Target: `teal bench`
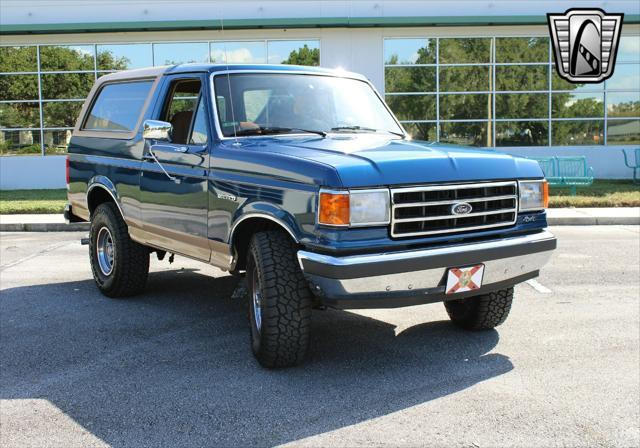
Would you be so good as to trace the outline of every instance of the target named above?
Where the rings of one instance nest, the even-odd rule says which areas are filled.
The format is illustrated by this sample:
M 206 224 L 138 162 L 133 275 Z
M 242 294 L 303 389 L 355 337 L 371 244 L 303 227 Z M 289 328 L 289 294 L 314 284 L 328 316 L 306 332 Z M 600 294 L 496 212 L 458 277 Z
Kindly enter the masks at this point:
M 544 173 L 546 178 L 550 185 L 555 186 L 566 186 L 571 187 L 571 195 L 575 197 L 577 186 L 590 186 L 593 182 L 593 168 L 588 167 L 586 157 L 581 156 L 575 157 L 557 157 L 544 157 L 536 158 L 534 157 L 530 158 L 537 161 Z
M 633 179 L 636 184 L 640 183 L 640 179 L 638 175 L 638 171 L 640 170 L 640 147 L 635 149 L 623 149 L 622 151 L 624 155 L 625 165 L 633 170 Z

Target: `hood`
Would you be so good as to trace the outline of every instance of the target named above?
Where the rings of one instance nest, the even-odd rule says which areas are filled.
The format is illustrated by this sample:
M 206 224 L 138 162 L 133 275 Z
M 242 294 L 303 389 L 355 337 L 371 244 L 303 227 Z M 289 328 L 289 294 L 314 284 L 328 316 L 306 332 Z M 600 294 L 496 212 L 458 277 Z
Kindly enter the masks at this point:
M 244 140 L 242 146 L 246 148 L 262 152 L 280 153 L 332 166 L 337 172 L 343 187 L 353 187 L 470 181 L 495 180 L 525 178 L 541 178 L 543 174 L 536 161 L 516 157 L 490 150 L 475 150 L 452 145 L 394 139 L 380 134 L 335 134 L 325 138 L 319 137 L 279 137 Z

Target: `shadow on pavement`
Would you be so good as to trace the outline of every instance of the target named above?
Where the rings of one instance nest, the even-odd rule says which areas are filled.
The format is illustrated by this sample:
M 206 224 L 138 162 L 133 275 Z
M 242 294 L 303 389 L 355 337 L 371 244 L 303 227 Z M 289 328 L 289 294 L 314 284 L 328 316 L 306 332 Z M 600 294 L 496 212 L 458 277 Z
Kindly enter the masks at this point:
M 238 281 L 229 276 L 214 278 L 200 274 L 196 269 L 151 273 L 146 294 L 126 301 L 101 297 L 91 280 L 4 289 L 0 303 L 1 354 L 0 395 L 2 399 L 39 398 L 48 400 L 93 434 L 113 446 L 132 445 L 172 446 L 195 445 L 275 445 L 334 430 L 446 396 L 511 370 L 513 366 L 506 356 L 488 353 L 498 343 L 498 332 L 468 333 L 456 329 L 448 322 L 429 322 L 412 327 L 395 336 L 393 324 L 347 312 L 332 311 L 314 312 L 309 360 L 298 368 L 268 371 L 258 366 L 250 352 L 245 303 L 229 299 Z

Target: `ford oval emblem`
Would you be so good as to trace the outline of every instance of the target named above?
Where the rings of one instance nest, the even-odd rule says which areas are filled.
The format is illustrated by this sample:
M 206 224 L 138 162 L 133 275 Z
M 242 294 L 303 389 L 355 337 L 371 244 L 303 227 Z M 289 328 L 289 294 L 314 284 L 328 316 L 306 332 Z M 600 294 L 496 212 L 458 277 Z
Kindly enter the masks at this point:
M 451 214 L 456 215 L 466 215 L 472 212 L 472 207 L 469 203 L 463 202 L 459 202 L 461 203 L 455 203 L 451 208 Z

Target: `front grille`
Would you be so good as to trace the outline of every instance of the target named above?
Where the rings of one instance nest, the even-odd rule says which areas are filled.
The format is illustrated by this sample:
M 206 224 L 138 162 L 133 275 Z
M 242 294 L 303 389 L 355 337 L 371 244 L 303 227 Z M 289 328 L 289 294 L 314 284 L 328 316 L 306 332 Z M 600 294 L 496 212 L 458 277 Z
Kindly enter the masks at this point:
M 451 233 L 514 225 L 517 219 L 518 200 L 517 195 L 517 183 L 514 181 L 502 182 L 415 187 L 391 189 L 392 203 L 392 212 L 391 233 L 392 237 L 405 237 Z M 461 202 L 471 205 L 471 211 L 466 214 L 453 214 L 453 207 Z

